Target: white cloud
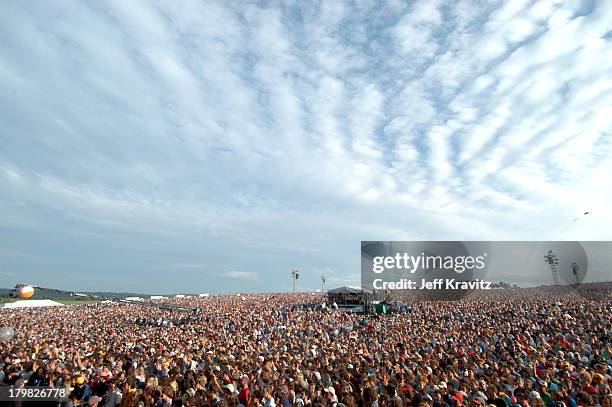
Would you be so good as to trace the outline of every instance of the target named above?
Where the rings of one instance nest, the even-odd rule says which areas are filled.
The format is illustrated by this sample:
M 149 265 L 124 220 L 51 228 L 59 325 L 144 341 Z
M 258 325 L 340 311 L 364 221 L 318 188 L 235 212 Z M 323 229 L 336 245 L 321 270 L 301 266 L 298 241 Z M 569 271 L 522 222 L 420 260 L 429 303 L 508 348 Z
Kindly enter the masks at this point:
M 414 2 L 411 10 L 403 16 L 397 25 L 392 29 L 394 37 L 402 52 L 411 57 L 414 62 L 418 63 L 434 56 L 438 50 L 438 44 L 434 36 L 435 33 L 442 21 L 442 15 L 439 2 L 435 1 L 424 1 L 420 2 Z
M 221 276 L 236 280 L 258 280 L 257 274 L 254 272 L 232 271 L 228 271 L 221 274 L 223 275 Z

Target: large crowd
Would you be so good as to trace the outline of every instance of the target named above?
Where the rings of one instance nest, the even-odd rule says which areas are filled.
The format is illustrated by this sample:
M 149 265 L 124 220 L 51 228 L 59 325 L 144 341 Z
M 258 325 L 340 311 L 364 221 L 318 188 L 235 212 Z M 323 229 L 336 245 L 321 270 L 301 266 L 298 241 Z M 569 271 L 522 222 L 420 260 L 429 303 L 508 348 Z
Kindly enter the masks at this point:
M 279 294 L 233 295 L 159 300 L 163 302 L 200 308 L 198 314 L 146 305 L 105 303 L 51 308 L 0 310 L 0 326 L 13 326 L 17 334 L 9 341 L 0 343 L 0 383 L 4 385 L 65 387 L 70 391 L 65 406 L 148 407 L 193 406 L 228 407 L 394 407 L 413 406 L 448 407 L 475 406 L 612 406 L 612 319 L 612 302 L 608 294 L 593 299 L 571 291 L 556 293 L 526 289 L 508 289 L 471 296 L 458 301 L 398 300 L 404 312 L 385 315 L 365 315 L 345 313 L 332 307 L 303 306 L 325 302 L 321 294 Z

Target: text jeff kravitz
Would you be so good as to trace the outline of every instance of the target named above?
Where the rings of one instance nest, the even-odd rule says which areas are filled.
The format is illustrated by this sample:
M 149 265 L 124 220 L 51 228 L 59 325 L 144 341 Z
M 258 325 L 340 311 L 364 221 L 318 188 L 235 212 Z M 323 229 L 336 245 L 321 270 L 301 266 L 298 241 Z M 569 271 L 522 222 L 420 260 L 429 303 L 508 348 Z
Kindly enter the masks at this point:
M 395 281 L 385 281 L 382 279 L 375 279 L 373 282 L 373 288 L 377 290 L 411 290 L 415 289 L 424 290 L 457 290 L 480 289 L 491 289 L 491 282 L 478 279 L 471 281 L 457 281 L 456 279 L 448 278 L 441 278 L 429 280 L 425 279 L 417 280 L 412 280 L 405 278 Z

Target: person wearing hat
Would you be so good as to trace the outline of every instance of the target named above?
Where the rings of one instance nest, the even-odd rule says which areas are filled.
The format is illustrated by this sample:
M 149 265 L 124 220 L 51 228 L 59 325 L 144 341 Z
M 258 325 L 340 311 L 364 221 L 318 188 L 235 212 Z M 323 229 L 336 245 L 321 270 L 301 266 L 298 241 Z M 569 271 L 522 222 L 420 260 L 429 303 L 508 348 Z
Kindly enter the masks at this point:
M 529 394 L 529 400 L 530 406 L 535 407 L 544 407 L 545 405 L 544 401 L 543 401 L 539 392 L 534 390 L 532 390 Z
M 99 396 L 93 395 L 89 398 L 88 405 L 88 407 L 97 407 L 102 406 L 103 400 L 103 398 Z
M 72 392 L 76 397 L 77 403 L 87 402 L 91 395 L 91 390 L 90 386 L 86 382 L 85 377 L 81 375 L 74 380 L 75 386 Z
M 222 386 L 223 393 L 223 397 L 224 405 L 227 404 L 234 406 L 232 405 L 237 405 L 239 404 L 237 396 L 238 394 L 233 383 L 229 383 Z
M 328 386 L 330 387 L 325 387 L 323 390 L 325 394 L 325 397 L 328 403 L 327 404 L 328 407 L 336 407 L 338 403 L 338 398 L 337 398 L 335 390 L 333 386 Z
M 598 372 L 597 372 L 592 375 L 592 384 L 596 386 L 604 383 L 605 382 L 605 378 L 604 375 Z
M 99 373 L 99 376 L 96 381 L 92 379 L 90 386 L 91 388 L 92 395 L 103 397 L 107 393 L 112 375 L 109 371 L 104 370 Z
M 186 404 L 192 405 L 195 404 L 195 400 L 196 390 L 192 388 L 187 388 L 189 389 L 186 389 L 184 394 L 181 400 L 184 406 Z M 124 405 L 120 406 L 123 407 L 123 406 Z

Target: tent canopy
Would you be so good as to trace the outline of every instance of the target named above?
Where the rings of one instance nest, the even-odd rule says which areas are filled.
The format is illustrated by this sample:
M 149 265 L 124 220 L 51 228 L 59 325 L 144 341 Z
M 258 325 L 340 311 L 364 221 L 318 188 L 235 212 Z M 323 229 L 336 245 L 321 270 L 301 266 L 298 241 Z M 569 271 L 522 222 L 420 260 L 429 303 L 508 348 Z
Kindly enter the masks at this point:
M 43 307 L 64 306 L 61 303 L 47 299 L 43 299 L 39 300 L 19 300 L 14 302 L 8 303 L 3 304 L 2 308 L 26 308 L 39 307 Z

